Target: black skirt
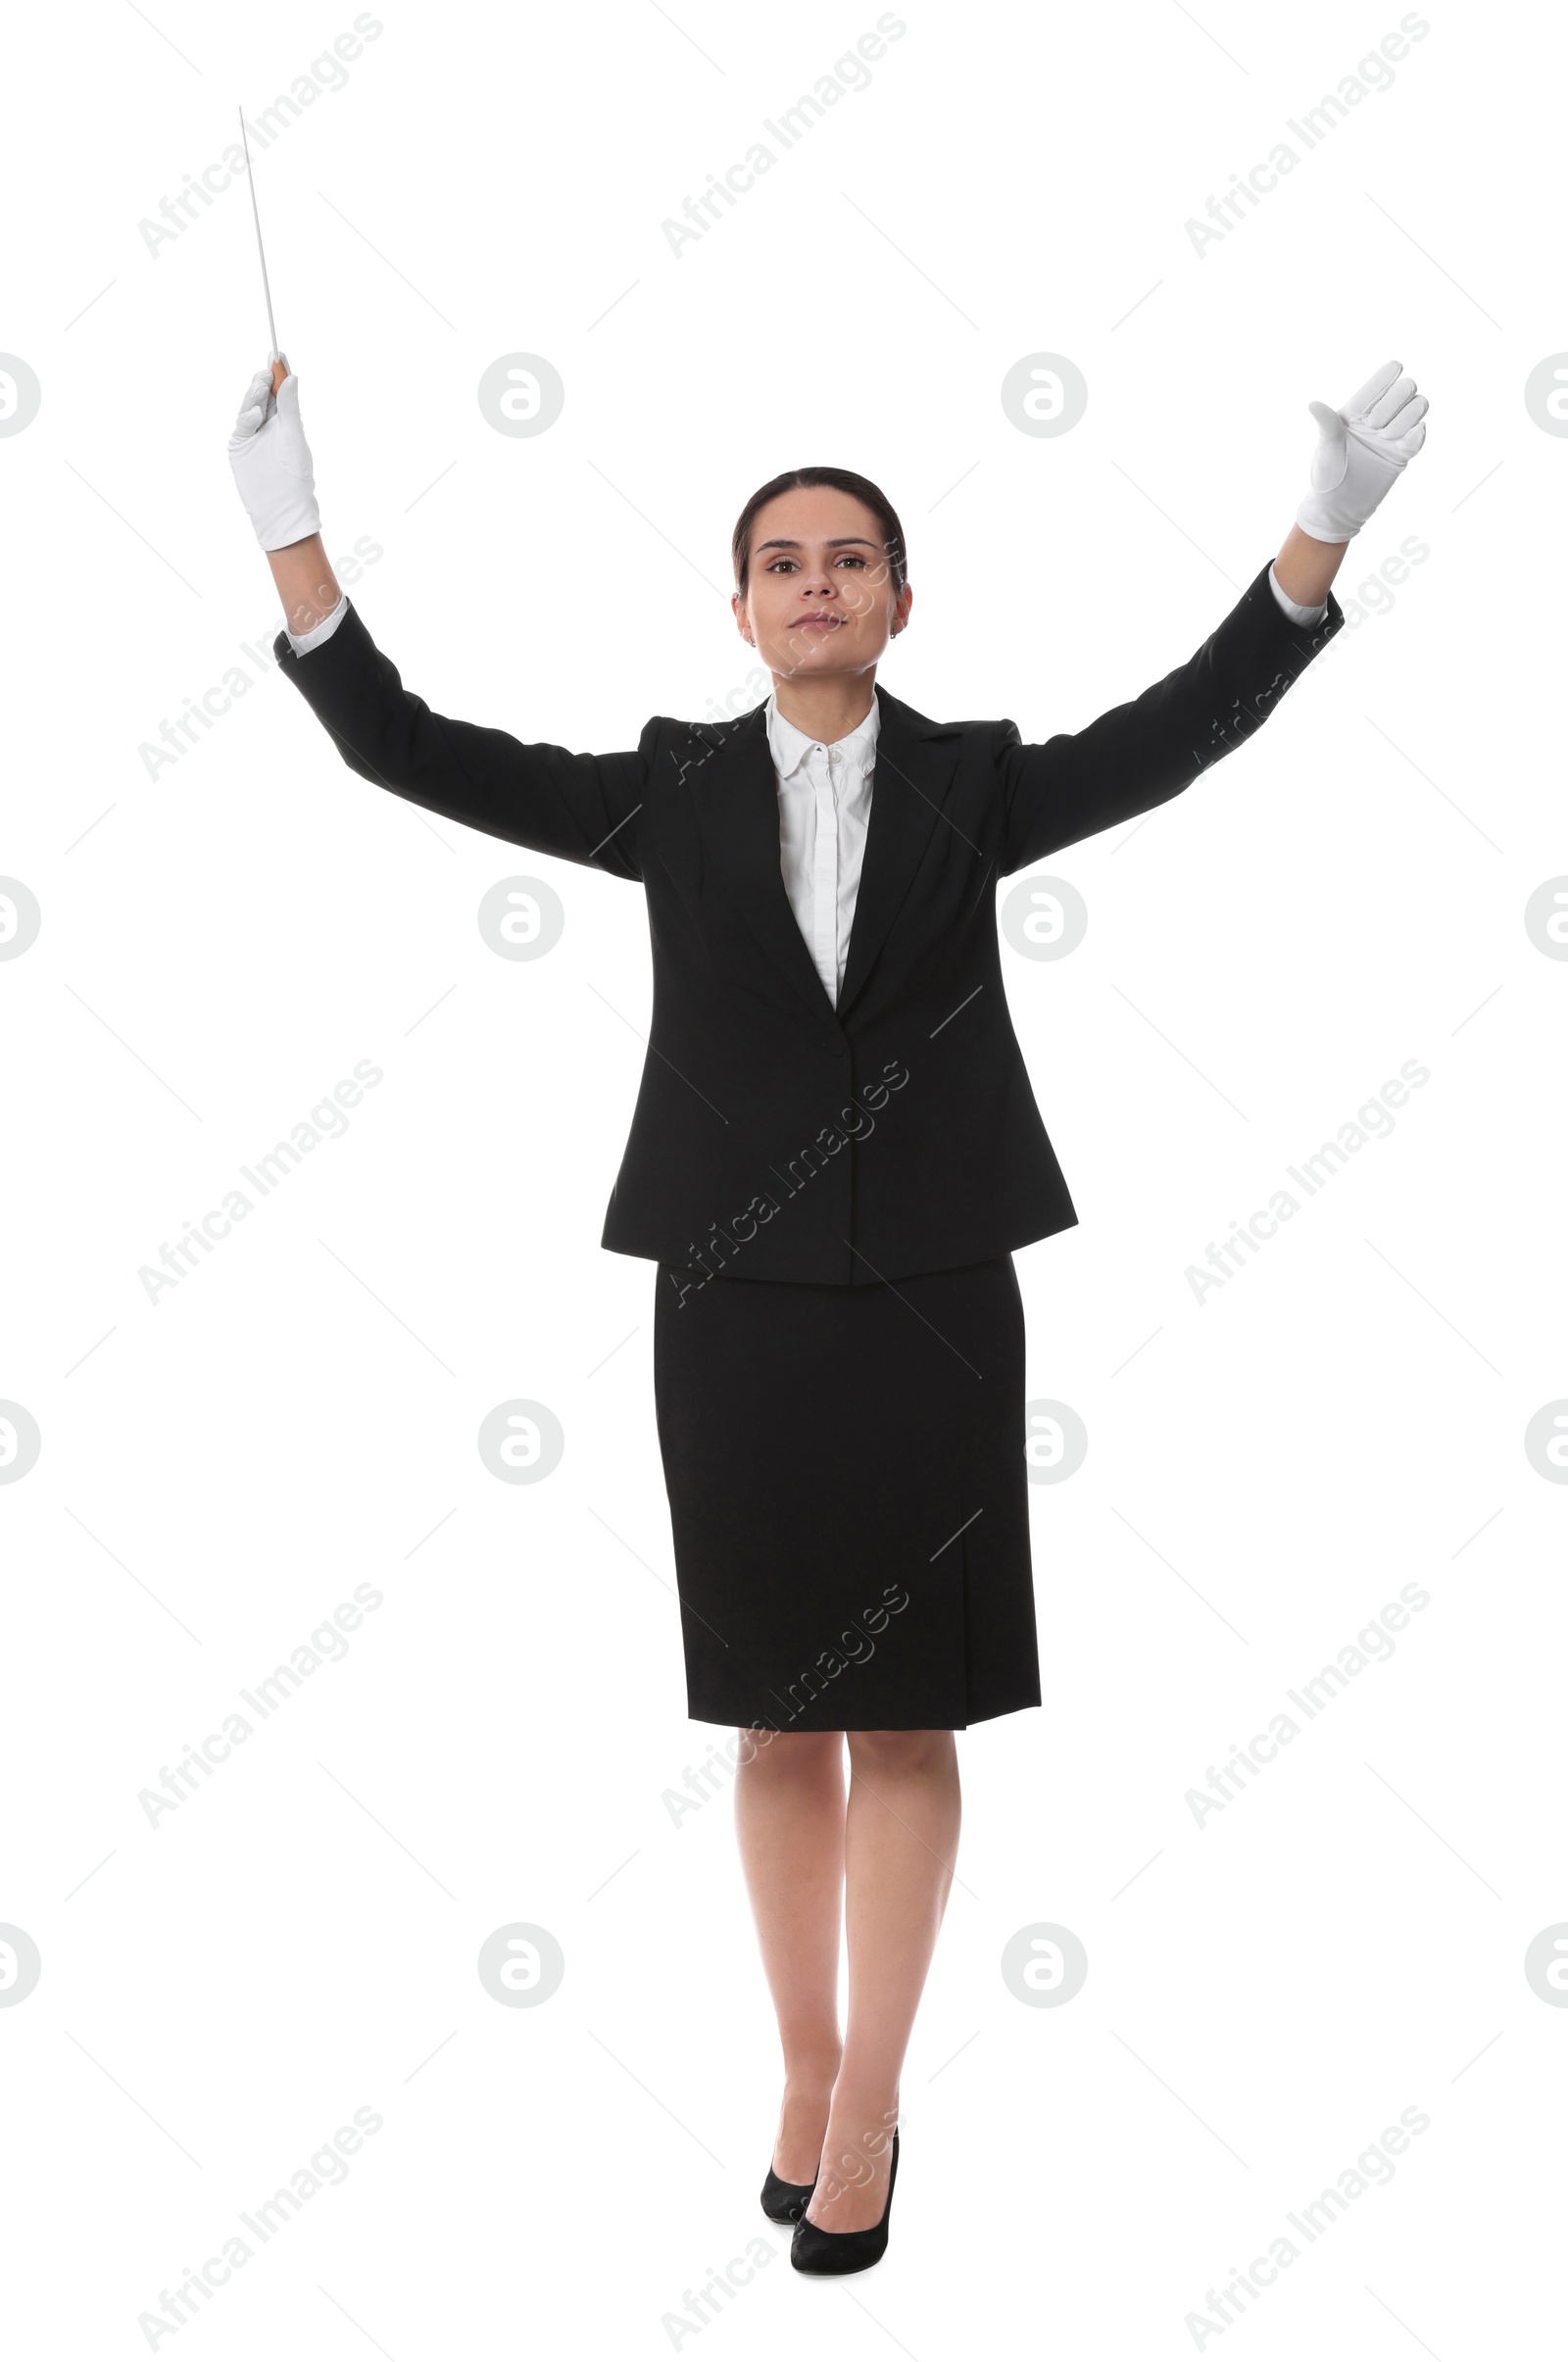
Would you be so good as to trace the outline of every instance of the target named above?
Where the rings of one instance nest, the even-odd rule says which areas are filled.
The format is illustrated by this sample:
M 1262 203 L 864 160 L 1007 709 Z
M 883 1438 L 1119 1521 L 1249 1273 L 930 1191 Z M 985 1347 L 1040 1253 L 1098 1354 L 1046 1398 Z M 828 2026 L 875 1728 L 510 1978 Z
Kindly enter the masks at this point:
M 956 1728 L 1041 1703 L 1028 1517 L 1022 1304 L 1011 1256 L 863 1287 L 702 1277 L 701 1268 L 659 1265 L 655 1333 L 656 1410 L 671 1517 L 691 1719 L 781 1731 Z

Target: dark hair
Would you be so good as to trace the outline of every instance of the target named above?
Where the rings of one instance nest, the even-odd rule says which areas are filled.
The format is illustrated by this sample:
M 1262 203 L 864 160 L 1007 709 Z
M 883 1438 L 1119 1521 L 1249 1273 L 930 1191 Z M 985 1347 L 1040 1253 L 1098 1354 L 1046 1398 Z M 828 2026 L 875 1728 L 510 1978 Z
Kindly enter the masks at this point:
M 875 483 L 854 471 L 825 465 L 787 469 L 755 492 L 742 510 L 732 535 L 732 556 L 737 588 L 744 597 L 747 589 L 753 528 L 760 510 L 781 493 L 800 488 L 832 487 L 857 497 L 876 517 L 881 531 L 889 578 L 896 596 L 905 588 L 906 579 L 906 555 L 901 523 L 890 502 Z

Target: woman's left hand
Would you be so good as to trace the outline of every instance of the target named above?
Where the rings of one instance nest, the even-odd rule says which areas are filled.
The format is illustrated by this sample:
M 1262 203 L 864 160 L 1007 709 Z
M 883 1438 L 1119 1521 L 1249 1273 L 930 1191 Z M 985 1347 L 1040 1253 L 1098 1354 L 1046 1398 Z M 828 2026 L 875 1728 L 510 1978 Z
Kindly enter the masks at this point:
M 1297 512 L 1297 524 L 1310 537 L 1326 543 L 1345 543 L 1365 524 L 1393 483 L 1425 442 L 1427 398 L 1416 393 L 1413 378 L 1401 374 L 1399 362 L 1387 363 L 1350 396 L 1338 413 L 1317 400 L 1308 406 L 1321 433 L 1312 462 L 1309 491 Z

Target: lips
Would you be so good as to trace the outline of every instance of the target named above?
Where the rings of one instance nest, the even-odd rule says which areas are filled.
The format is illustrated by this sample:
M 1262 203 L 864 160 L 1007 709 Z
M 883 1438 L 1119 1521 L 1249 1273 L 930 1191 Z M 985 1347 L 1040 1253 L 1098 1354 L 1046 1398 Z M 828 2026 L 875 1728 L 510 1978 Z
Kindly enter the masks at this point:
M 814 629 L 831 630 L 843 627 L 843 618 L 833 615 L 820 613 L 813 613 L 800 618 L 793 629 Z

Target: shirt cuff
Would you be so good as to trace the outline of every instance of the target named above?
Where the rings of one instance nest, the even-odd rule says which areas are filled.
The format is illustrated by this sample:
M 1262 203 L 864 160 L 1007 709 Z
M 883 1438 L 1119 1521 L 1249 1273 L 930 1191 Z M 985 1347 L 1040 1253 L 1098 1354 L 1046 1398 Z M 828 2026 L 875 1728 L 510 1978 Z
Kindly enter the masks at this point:
M 349 603 L 346 592 L 341 594 L 338 604 L 329 614 L 308 632 L 298 635 L 288 630 L 287 635 L 293 653 L 297 656 L 307 653 L 322 643 L 333 634 L 347 611 Z
M 1314 607 L 1303 606 L 1290 599 L 1281 588 L 1271 564 L 1269 571 L 1269 585 L 1280 608 L 1299 626 L 1316 626 L 1326 617 L 1327 602 Z

